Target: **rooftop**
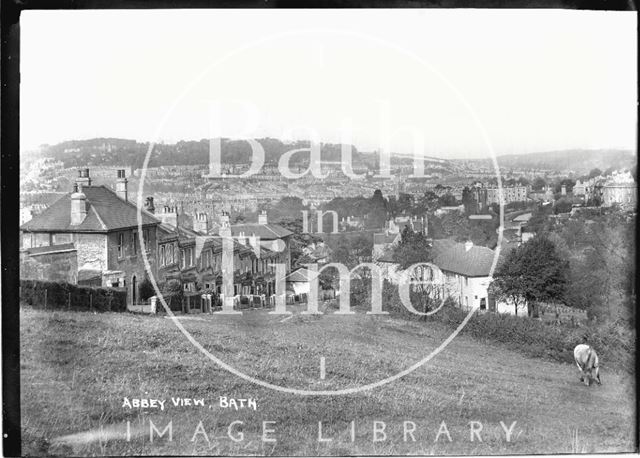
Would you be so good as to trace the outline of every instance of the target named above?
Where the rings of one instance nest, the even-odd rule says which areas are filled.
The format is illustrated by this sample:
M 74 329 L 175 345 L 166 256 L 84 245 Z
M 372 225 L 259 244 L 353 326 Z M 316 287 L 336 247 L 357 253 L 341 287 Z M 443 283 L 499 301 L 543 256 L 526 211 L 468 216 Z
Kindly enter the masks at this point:
M 264 240 L 271 240 L 280 239 L 292 235 L 292 232 L 276 224 L 259 224 L 256 223 L 252 224 L 241 224 L 231 225 L 231 231 L 233 236 L 239 236 L 240 234 L 249 237 L 254 235 Z
M 467 250 L 464 243 L 459 243 L 446 239 L 433 240 L 433 252 L 434 256 L 433 263 L 442 270 L 470 277 L 482 277 L 489 276 L 495 255 L 495 251 L 485 247 L 473 245 Z M 392 250 L 388 250 L 377 260 L 383 262 L 393 263 L 393 254 Z
M 87 214 L 84 220 L 78 225 L 71 225 L 71 193 L 64 195 L 41 213 L 21 226 L 21 230 L 33 232 L 106 232 L 138 226 L 137 208 L 133 203 L 123 200 L 112 190 L 104 186 L 82 186 L 82 193 L 86 195 Z M 141 209 L 142 225 L 160 224 L 158 220 L 145 211 Z

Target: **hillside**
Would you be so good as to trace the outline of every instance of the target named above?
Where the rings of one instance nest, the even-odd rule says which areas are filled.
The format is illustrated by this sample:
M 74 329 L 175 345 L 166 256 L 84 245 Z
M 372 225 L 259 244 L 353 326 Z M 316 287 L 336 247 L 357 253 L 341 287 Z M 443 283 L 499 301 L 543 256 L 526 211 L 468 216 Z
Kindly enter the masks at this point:
M 126 165 L 136 168 L 141 167 L 149 147 L 149 143 L 117 138 L 96 138 L 85 140 L 74 140 L 46 146 L 40 154 L 44 157 L 51 157 L 63 162 L 65 167 L 100 166 Z M 179 141 L 173 144 L 169 143 L 155 144 L 149 166 L 175 165 L 204 165 L 209 163 L 209 140 L 203 139 L 198 141 Z M 251 161 L 251 148 L 244 140 L 221 139 L 221 162 L 232 164 L 247 163 Z M 275 164 L 283 154 L 294 149 L 308 148 L 309 143 L 304 141 L 286 142 L 271 138 L 261 138 L 257 140 L 265 150 L 265 163 Z M 352 159 L 354 167 L 365 167 L 371 170 L 377 170 L 379 163 L 378 153 L 362 152 L 352 145 Z M 428 173 L 451 173 L 455 168 L 454 162 L 443 159 L 429 157 L 424 159 Z M 323 161 L 336 162 L 342 159 L 341 144 L 322 143 L 321 154 Z M 393 154 L 391 160 L 393 166 L 413 166 L 413 156 Z M 308 155 L 302 153 L 293 155 L 290 160 L 290 164 L 306 164 Z
M 72 167 L 104 165 L 125 165 L 137 168 L 141 167 L 150 146 L 150 143 L 114 138 L 97 138 L 86 140 L 73 140 L 46 147 L 41 154 L 46 157 L 52 157 L 64 163 L 65 167 Z M 179 141 L 175 143 L 163 143 L 155 144 L 148 166 L 181 165 L 204 165 L 209 163 L 209 140 L 203 139 L 198 141 Z M 246 141 L 227 139 L 221 139 L 221 163 L 250 163 L 252 156 L 250 145 Z M 265 163 L 276 163 L 283 154 L 294 149 L 308 148 L 308 142 L 299 141 L 290 143 L 270 138 L 256 139 L 265 150 Z M 339 161 L 341 157 L 341 144 L 323 144 L 321 153 L 324 161 Z M 360 153 L 353 147 L 353 164 L 365 165 L 374 157 L 372 154 Z M 296 154 L 290 160 L 291 164 L 304 163 L 305 154 Z
M 528 168 L 543 169 L 561 172 L 572 171 L 579 175 L 586 174 L 595 167 L 604 171 L 611 167 L 615 169 L 630 168 L 636 164 L 636 158 L 633 152 L 629 150 L 582 150 L 571 150 L 553 151 L 514 155 L 505 155 L 497 157 L 500 167 L 524 169 Z
M 508 454 L 626 452 L 634 451 L 634 379 L 602 360 L 602 386 L 582 386 L 575 365 L 525 357 L 505 345 L 491 344 L 461 334 L 428 364 L 394 382 L 372 390 L 335 397 L 303 396 L 273 391 L 248 382 L 217 367 L 190 344 L 169 318 L 107 313 L 58 312 L 22 307 L 20 312 L 23 451 L 24 455 L 273 455 L 284 456 L 301 455 Z M 350 387 L 376 381 L 413 364 L 441 343 L 451 330 L 438 322 L 407 321 L 387 316 L 301 315 L 298 308 L 290 318 L 266 314 L 267 310 L 246 310 L 242 316 L 188 315 L 179 320 L 204 347 L 226 362 L 254 377 L 283 386 L 317 390 Z M 165 399 L 167 409 L 123 407 L 124 397 Z M 257 409 L 220 408 L 219 396 L 257 399 Z M 204 407 L 173 406 L 171 397 L 204 398 Z M 160 432 L 171 422 L 173 436 L 149 441 L 150 420 Z M 226 434 L 233 421 L 242 421 L 243 440 L 235 442 Z M 373 421 L 385 421 L 385 440 L 373 441 Z M 403 440 L 404 421 L 415 422 L 415 442 Z M 471 421 L 482 423 L 481 441 L 469 441 Z M 270 421 L 276 443 L 262 441 L 263 421 Z M 326 380 L 320 378 L 319 358 L 326 358 Z M 507 442 L 501 422 L 513 427 L 511 440 Z M 322 436 L 332 441 L 318 442 L 318 421 L 324 423 Z M 209 439 L 200 434 L 192 442 L 200 420 Z M 437 433 L 444 421 L 451 439 Z M 127 420 L 131 440 L 126 442 Z M 350 424 L 354 421 L 353 441 Z

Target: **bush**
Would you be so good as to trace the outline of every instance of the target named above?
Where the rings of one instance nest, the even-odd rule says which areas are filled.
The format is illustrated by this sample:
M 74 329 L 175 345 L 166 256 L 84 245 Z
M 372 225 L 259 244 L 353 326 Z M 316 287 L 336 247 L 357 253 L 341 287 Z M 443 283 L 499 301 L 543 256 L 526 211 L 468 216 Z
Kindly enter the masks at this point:
M 62 282 L 56 282 L 32 280 L 20 280 L 20 300 L 27 304 L 39 308 L 96 311 L 115 311 L 119 312 L 127 310 L 127 295 L 126 290 L 117 288 L 100 288 L 83 286 Z
M 635 358 L 635 332 L 620 325 L 612 324 L 598 326 L 574 327 L 546 323 L 526 317 L 518 317 L 506 314 L 484 313 L 473 316 L 462 331 L 476 338 L 503 343 L 511 349 L 533 357 L 547 358 L 573 364 L 573 350 L 578 343 L 588 343 L 599 353 L 602 367 L 616 367 L 630 372 L 634 372 Z M 456 328 L 468 313 L 463 310 L 446 304 L 441 310 L 427 319 L 442 322 Z
M 168 307 L 173 311 L 182 311 L 182 305 L 184 294 L 182 283 L 176 279 L 172 279 L 167 281 L 162 288 L 162 295 Z
M 151 297 L 156 295 L 156 293 L 152 283 L 146 276 L 139 286 L 139 295 L 141 300 L 146 301 Z

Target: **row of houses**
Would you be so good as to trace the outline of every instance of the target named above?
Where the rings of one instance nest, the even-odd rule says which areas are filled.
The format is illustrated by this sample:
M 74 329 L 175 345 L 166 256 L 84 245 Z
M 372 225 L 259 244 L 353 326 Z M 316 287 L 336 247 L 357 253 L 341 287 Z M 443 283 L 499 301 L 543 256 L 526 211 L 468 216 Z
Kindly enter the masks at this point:
M 230 224 L 228 213 L 223 214 L 216 234 L 211 231 L 203 214 L 195 214 L 193 228 L 180 226 L 177 208 L 164 206 L 161 212 L 156 213 L 153 200 L 150 196 L 139 212 L 136 205 L 129 201 L 125 170 L 117 170 L 115 192 L 106 186 L 94 186 L 88 169 L 81 169 L 78 174 L 73 191 L 63 196 L 38 215 L 21 226 L 21 278 L 62 281 L 96 286 L 126 288 L 130 304 L 139 303 L 139 286 L 144 279 L 153 276 L 159 285 L 176 278 L 187 291 L 206 290 L 221 292 L 222 275 L 226 268 L 222 264 L 222 242 L 219 236 L 233 236 L 233 264 L 234 294 L 272 295 L 275 291 L 274 264 L 284 264 L 287 275 L 291 269 L 290 240 L 291 232 L 280 226 L 268 223 L 266 212 L 261 214 L 256 224 Z
M 612 175 L 607 178 L 601 176 L 595 177 L 585 180 L 578 180 L 572 189 L 575 196 L 583 196 L 586 203 L 597 199 L 602 206 L 609 207 L 617 204 L 626 209 L 634 209 L 637 204 L 637 184 L 629 171 L 624 171 L 620 172 L 614 171 Z

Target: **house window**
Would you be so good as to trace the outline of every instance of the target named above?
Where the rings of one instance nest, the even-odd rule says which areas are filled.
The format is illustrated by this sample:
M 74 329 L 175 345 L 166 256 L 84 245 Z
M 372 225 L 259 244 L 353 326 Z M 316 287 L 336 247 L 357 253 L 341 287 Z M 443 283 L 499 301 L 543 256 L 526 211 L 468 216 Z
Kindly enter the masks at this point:
M 194 266 L 193 251 L 193 247 L 190 247 L 183 250 L 181 250 L 182 262 L 182 266 L 183 268 L 190 267 Z
M 169 244 L 166 248 L 166 265 L 169 265 L 173 263 L 173 244 Z
M 123 258 L 124 256 L 124 241 L 125 237 L 124 233 L 119 233 L 118 236 L 118 258 Z
M 164 245 L 160 247 L 160 251 L 159 255 L 160 265 L 163 266 L 165 265 L 165 247 Z
M 137 255 L 137 251 L 138 236 L 136 231 L 133 232 L 132 243 L 132 247 L 133 255 Z
M 53 245 L 63 244 L 72 242 L 72 238 L 71 234 L 63 233 L 59 233 L 57 234 L 53 234 Z
M 144 247 L 145 251 L 149 251 L 150 247 L 149 246 L 149 230 L 145 228 L 144 230 L 143 228 L 143 237 Z

